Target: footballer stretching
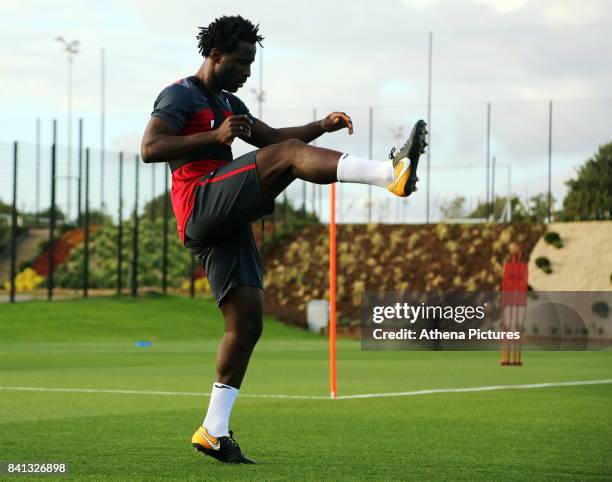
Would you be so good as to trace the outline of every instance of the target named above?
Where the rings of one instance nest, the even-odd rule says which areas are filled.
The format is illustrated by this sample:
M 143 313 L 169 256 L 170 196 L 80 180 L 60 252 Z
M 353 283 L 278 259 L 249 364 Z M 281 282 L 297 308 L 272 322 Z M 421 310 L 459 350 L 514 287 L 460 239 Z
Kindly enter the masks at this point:
M 391 154 L 391 162 L 379 162 L 307 144 L 325 133 L 346 128 L 351 135 L 354 128 L 350 117 L 343 112 L 334 112 L 320 120 L 298 127 L 273 128 L 253 116 L 247 107 L 235 94 L 249 78 L 257 50 L 263 40 L 258 26 L 239 16 L 223 16 L 198 32 L 198 49 L 204 59 L 196 74 L 181 79 L 163 89 L 156 100 L 142 140 L 141 151 L 143 162 L 168 162 L 172 173 L 171 199 L 180 240 L 202 264 L 225 323 L 225 332 L 218 347 L 216 373 L 207 412 L 202 424 L 192 436 L 192 445 L 199 451 L 225 463 L 251 464 L 256 463 L 243 454 L 229 429 L 229 419 L 253 350 L 262 332 L 263 282 L 262 265 L 250 223 L 273 212 L 275 199 L 296 179 L 321 184 L 344 182 L 368 184 L 385 188 L 397 196 L 408 196 L 416 189 L 418 161 L 426 146 L 426 125 L 424 121 L 417 122 L 404 146 Z M 232 143 L 237 137 L 258 149 L 236 158 L 232 156 Z

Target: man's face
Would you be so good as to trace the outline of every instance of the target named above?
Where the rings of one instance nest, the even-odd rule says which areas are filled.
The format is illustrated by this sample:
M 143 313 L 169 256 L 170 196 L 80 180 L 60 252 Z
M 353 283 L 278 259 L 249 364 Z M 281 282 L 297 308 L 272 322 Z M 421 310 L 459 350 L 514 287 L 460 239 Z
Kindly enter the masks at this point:
M 215 71 L 217 79 L 222 89 L 232 92 L 235 92 L 242 87 L 251 74 L 251 65 L 255 59 L 256 49 L 256 45 L 245 41 L 240 41 L 236 50 L 229 53 L 221 53 L 215 65 Z

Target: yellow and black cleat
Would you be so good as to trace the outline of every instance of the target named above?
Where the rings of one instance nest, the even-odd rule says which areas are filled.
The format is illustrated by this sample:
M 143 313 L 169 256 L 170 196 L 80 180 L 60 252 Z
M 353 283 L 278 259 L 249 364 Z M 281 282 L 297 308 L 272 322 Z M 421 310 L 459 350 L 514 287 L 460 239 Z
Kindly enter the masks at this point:
M 233 432 L 229 430 L 229 436 L 215 437 L 209 434 L 205 427 L 200 426 L 196 431 L 192 437 L 192 444 L 195 450 L 205 455 L 208 455 L 224 463 L 241 464 L 255 464 L 256 462 L 243 455 L 239 446 L 233 438 Z
M 393 147 L 389 156 L 392 161 L 394 173 L 393 180 L 387 187 L 389 191 L 398 196 L 403 197 L 409 196 L 413 192 L 417 190 L 416 185 L 418 178 L 416 175 L 417 168 L 420 155 L 424 153 L 427 145 L 427 125 L 425 121 L 419 120 L 414 126 L 408 139 L 402 148 L 398 151 Z

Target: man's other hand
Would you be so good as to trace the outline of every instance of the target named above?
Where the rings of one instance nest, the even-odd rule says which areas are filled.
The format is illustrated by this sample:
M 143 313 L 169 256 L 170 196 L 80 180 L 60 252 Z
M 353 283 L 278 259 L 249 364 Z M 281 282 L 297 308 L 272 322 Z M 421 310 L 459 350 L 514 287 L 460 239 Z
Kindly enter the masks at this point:
M 346 113 L 342 112 L 333 112 L 326 117 L 320 121 L 320 125 L 323 131 L 328 132 L 334 132 L 346 127 L 348 130 L 348 132 L 351 136 L 353 133 L 353 124 L 351 119 Z

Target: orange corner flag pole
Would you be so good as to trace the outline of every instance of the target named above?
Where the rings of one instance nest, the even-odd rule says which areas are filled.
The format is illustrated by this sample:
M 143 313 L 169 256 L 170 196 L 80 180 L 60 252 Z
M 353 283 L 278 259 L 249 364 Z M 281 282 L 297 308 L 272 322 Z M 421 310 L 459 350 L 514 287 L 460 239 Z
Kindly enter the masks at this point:
M 331 398 L 335 400 L 337 391 L 336 378 L 336 230 L 335 207 L 336 187 L 335 183 L 330 185 L 330 201 L 329 250 L 329 274 L 330 296 L 329 346 L 330 354 L 330 388 Z

